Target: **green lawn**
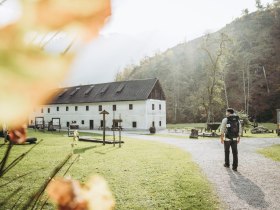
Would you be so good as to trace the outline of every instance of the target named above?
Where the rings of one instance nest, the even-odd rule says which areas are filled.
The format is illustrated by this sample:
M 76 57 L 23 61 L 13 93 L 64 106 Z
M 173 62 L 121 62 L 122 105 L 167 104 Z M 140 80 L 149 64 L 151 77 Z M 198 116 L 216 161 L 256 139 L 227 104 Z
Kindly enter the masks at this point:
M 80 154 L 80 159 L 72 166 L 67 174 L 75 179 L 85 182 L 91 176 L 95 174 L 100 174 L 108 181 L 111 189 L 116 199 L 117 209 L 216 209 L 220 208 L 218 200 L 211 186 L 201 172 L 198 166 L 192 162 L 190 155 L 183 151 L 168 145 L 152 142 L 129 139 L 125 139 L 125 143 L 122 148 L 86 142 L 78 142 L 78 146 L 75 150 L 75 155 Z M 43 139 L 43 142 L 37 146 L 13 168 L 0 179 L 0 197 L 1 209 L 11 209 L 15 203 L 14 209 L 19 209 L 33 192 L 34 193 L 49 175 L 54 168 L 62 161 L 71 150 L 71 138 L 66 137 L 59 133 L 55 134 L 36 132 L 31 131 L 28 136 L 36 136 L 38 140 Z M 31 145 L 15 145 L 13 149 L 9 160 L 11 161 L 32 147 Z M 59 175 L 62 176 L 65 172 L 71 161 L 60 171 Z M 0 147 L 0 154 L 2 157 L 7 145 Z M 44 209 L 52 209 L 55 207 L 49 202 Z M 23 188 L 17 191 L 18 186 Z M 26 176 L 20 177 L 25 174 Z
M 266 157 L 276 161 L 279 161 L 280 163 L 280 144 L 276 145 L 275 145 L 268 147 L 258 150 L 258 152 Z
M 183 123 L 181 124 L 167 124 L 167 129 L 187 129 L 199 127 L 206 127 L 206 123 Z
M 269 129 L 270 130 L 275 130 L 277 128 L 277 124 L 273 123 L 259 123 L 259 126 L 262 126 Z

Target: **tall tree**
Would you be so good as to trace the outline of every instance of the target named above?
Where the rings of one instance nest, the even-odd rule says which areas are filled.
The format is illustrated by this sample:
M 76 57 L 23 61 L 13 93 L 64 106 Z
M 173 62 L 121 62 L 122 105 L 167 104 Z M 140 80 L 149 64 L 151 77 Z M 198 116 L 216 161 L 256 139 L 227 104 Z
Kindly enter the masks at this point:
M 263 4 L 262 6 L 261 0 L 255 0 L 255 4 L 257 9 L 260 10 L 264 9 L 263 8 Z
M 207 81 L 205 85 L 207 95 L 207 99 L 204 103 L 205 110 L 207 114 L 207 123 L 213 121 L 214 115 L 214 108 L 215 96 L 217 96 L 219 92 L 219 86 L 222 82 L 223 80 L 222 79 L 223 73 L 221 70 L 221 62 L 222 58 L 225 54 L 226 44 L 229 40 L 227 35 L 221 32 L 219 40 L 214 40 L 214 44 L 218 44 L 218 49 L 216 50 L 212 50 L 210 44 L 211 46 L 211 42 L 213 43 L 209 34 L 205 36 L 205 39 L 203 44 L 201 48 L 206 54 L 207 59 L 205 67 L 207 79 Z

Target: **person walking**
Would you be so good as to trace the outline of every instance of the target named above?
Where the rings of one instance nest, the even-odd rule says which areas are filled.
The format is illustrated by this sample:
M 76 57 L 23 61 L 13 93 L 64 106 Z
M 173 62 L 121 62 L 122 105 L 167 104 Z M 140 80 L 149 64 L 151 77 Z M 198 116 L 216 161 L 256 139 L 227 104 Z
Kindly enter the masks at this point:
M 242 130 L 241 124 L 239 118 L 235 112 L 233 108 L 228 108 L 226 111 L 226 116 L 227 117 L 222 120 L 221 129 L 221 143 L 225 145 L 224 146 L 225 160 L 224 167 L 229 168 L 230 166 L 230 162 L 229 158 L 230 152 L 230 147 L 231 147 L 233 158 L 232 169 L 237 172 L 238 162 L 238 153 L 237 144 L 239 144 Z

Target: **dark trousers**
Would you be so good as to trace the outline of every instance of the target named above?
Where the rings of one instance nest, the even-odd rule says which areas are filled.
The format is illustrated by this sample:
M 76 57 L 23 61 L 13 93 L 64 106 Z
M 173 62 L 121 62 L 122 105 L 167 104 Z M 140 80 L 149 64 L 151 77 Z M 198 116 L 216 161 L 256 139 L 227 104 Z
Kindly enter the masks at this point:
M 230 148 L 231 146 L 233 157 L 233 162 L 232 166 L 233 168 L 237 168 L 238 166 L 238 158 L 237 141 L 235 140 L 230 140 L 228 141 L 224 141 L 225 160 L 225 164 L 228 166 L 230 166 L 229 158 L 230 152 Z

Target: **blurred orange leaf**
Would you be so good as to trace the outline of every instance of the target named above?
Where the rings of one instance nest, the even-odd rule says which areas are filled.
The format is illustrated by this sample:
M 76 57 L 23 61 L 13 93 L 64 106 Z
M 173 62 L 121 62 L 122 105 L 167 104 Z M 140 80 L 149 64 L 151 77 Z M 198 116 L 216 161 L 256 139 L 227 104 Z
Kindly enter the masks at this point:
M 114 209 L 115 203 L 111 191 L 110 191 L 106 181 L 100 176 L 95 176 L 84 186 L 75 180 L 59 178 L 51 182 L 47 188 L 47 192 L 49 196 L 57 205 L 60 210 L 110 210 Z
M 28 23 L 32 23 L 37 27 L 48 30 L 55 30 L 53 31 L 62 30 L 66 31 L 68 30 L 81 32 L 84 39 L 88 40 L 97 35 L 100 29 L 104 24 L 108 18 L 111 14 L 110 0 L 72 0 L 70 3 L 69 0 L 36 0 L 36 4 L 25 4 L 26 11 L 24 18 Z M 27 2 L 30 0 L 23 0 Z
M 9 131 L 9 140 L 14 143 L 16 144 L 20 144 L 25 143 L 26 139 L 26 126 L 22 126 L 14 129 L 10 130 Z
M 30 31 L 38 31 L 42 28 L 49 32 L 53 30 L 71 29 L 78 33 L 80 32 L 84 38 L 91 38 L 96 35 L 105 22 L 111 11 L 109 0 L 74 0 L 70 2 L 65 0 L 22 0 L 23 6 L 23 14 L 21 19 L 16 23 L 0 29 L 0 119 L 0 123 L 5 123 L 9 125 L 15 126 L 23 124 L 35 107 L 41 104 L 45 104 L 52 96 L 52 92 L 65 77 L 72 61 L 74 55 L 68 54 L 64 55 L 47 53 L 33 43 L 27 44 L 24 40 Z

